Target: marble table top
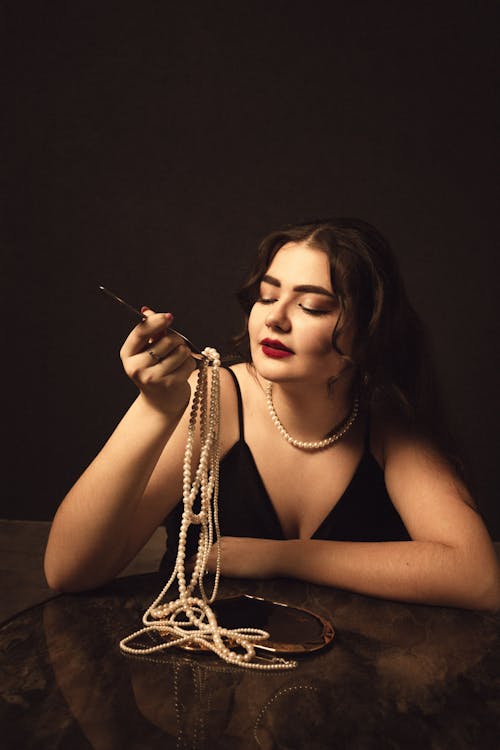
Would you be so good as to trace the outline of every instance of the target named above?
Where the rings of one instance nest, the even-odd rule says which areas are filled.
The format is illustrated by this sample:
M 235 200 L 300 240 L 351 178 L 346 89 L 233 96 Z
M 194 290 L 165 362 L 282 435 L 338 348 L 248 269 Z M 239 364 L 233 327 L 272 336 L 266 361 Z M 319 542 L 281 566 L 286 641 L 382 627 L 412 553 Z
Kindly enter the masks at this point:
M 332 621 L 336 637 L 324 651 L 300 657 L 297 669 L 266 673 L 231 667 L 212 656 L 175 651 L 139 658 L 127 657 L 119 651 L 118 640 L 140 628 L 142 614 L 161 588 L 157 574 L 121 578 L 105 588 L 83 594 L 59 596 L 15 616 L 0 628 L 0 742 L 4 750 L 55 749 L 152 750 L 159 748 L 228 749 L 279 748 L 363 750 L 401 748 L 464 749 L 498 750 L 500 733 L 500 615 L 384 601 L 291 580 L 222 582 L 220 596 L 248 593 L 307 608 Z

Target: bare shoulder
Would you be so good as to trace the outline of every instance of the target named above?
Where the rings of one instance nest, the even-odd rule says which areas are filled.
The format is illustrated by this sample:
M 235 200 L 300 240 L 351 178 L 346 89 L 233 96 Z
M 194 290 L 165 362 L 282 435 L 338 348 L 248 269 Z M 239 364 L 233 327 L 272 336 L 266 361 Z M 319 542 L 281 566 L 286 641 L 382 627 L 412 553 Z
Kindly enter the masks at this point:
M 255 379 L 255 375 L 253 375 L 252 370 L 252 366 L 247 363 L 244 362 L 231 365 L 229 369 L 235 374 L 240 384 L 246 384 L 249 378 Z
M 248 363 L 240 363 L 230 367 L 237 379 L 242 399 L 246 424 L 262 402 L 263 392 L 263 387 L 252 365 Z
M 236 377 L 244 400 L 250 395 L 256 392 L 262 393 L 262 389 L 255 371 L 250 363 L 239 363 L 231 366 L 230 368 Z
M 449 460 L 432 440 L 414 431 L 395 415 L 376 414 L 373 425 L 373 439 L 381 458 L 386 486 L 392 501 L 403 519 L 412 538 L 452 542 L 472 529 L 482 524 L 475 508 L 475 503 L 467 487 Z
M 457 476 L 450 462 L 432 439 L 418 432 L 410 427 L 403 418 L 395 413 L 385 413 L 381 411 L 374 410 L 371 417 L 371 434 L 370 438 L 372 450 L 384 471 L 399 459 L 413 459 L 421 461 L 434 469 L 440 469 L 455 476 Z

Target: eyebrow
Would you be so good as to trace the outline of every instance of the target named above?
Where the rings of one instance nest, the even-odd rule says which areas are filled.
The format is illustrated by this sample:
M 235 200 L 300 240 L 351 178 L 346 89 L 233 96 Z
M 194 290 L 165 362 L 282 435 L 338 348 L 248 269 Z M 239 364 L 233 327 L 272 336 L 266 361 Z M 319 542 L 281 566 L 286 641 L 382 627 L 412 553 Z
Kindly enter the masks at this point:
M 335 295 L 328 290 L 322 287 L 314 285 L 305 284 L 303 285 L 298 285 L 293 287 L 293 291 L 311 293 L 323 295 L 333 299 L 335 299 Z M 277 287 L 281 287 L 281 282 L 276 278 L 266 274 L 262 277 L 261 281 Z

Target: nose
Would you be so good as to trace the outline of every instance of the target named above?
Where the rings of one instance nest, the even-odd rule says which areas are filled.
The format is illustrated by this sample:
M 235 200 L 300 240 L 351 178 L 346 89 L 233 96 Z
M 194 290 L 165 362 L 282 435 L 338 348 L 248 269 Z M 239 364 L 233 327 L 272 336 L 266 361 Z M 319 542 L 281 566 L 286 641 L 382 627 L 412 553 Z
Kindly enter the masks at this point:
M 291 328 L 291 323 L 287 313 L 286 305 L 277 301 L 272 306 L 265 320 L 265 324 L 267 328 L 288 332 Z

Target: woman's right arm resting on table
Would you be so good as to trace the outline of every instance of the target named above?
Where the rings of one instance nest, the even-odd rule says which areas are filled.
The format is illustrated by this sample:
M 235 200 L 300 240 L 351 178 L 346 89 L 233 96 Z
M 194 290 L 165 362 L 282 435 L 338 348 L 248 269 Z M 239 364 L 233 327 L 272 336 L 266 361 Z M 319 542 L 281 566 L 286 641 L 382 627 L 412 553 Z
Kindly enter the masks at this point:
M 166 358 L 154 364 L 145 348 L 150 340 L 160 337 L 172 318 L 147 311 L 147 318 L 132 331 L 122 347 L 121 354 L 126 372 L 142 391 L 98 455 L 68 493 L 57 512 L 52 525 L 45 555 L 45 574 L 50 588 L 61 591 L 78 591 L 99 586 L 115 577 L 144 545 L 182 494 L 182 464 L 188 423 L 191 386 L 197 381 L 189 349 L 176 338 L 165 336 L 149 346 Z M 162 453 L 161 482 L 154 473 Z

